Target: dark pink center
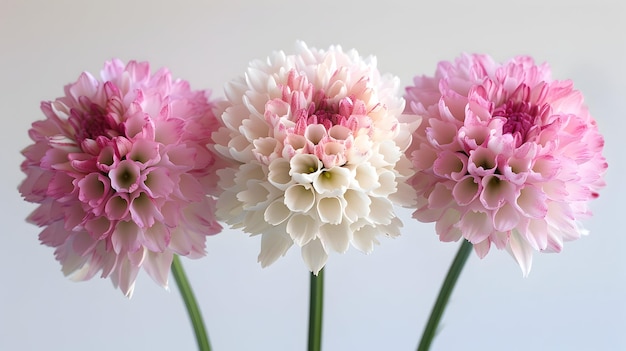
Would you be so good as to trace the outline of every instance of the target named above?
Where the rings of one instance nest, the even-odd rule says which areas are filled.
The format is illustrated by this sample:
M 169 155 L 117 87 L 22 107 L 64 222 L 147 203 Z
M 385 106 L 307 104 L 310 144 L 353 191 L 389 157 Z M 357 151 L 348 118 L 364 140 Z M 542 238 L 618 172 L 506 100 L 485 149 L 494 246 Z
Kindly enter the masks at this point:
M 105 108 L 89 101 L 85 105 L 85 101 L 80 101 L 83 106 L 87 105 L 89 108 L 84 110 L 73 108 L 69 118 L 69 122 L 75 130 L 75 137 L 78 143 L 82 143 L 85 139 L 90 139 L 94 140 L 101 136 L 112 138 L 121 134 L 121 130 L 112 119 L 107 114 Z
M 342 125 L 352 129 L 357 126 L 352 126 L 357 122 L 350 116 L 357 115 L 366 115 L 366 109 L 364 105 L 360 100 L 355 102 L 353 98 L 349 97 L 345 97 L 337 102 L 333 102 L 325 95 L 323 91 L 318 91 L 313 98 L 307 109 L 303 109 L 297 112 L 297 122 L 305 124 L 303 125 L 319 124 L 323 125 L 327 130 L 336 125 Z
M 506 121 L 502 128 L 503 134 L 511 134 L 515 136 L 519 144 L 526 142 L 534 133 L 532 132 L 539 127 L 537 124 L 538 120 L 539 110 L 538 106 L 524 102 L 514 102 L 512 103 L 506 103 L 495 109 L 492 115 L 495 117 L 505 117 Z

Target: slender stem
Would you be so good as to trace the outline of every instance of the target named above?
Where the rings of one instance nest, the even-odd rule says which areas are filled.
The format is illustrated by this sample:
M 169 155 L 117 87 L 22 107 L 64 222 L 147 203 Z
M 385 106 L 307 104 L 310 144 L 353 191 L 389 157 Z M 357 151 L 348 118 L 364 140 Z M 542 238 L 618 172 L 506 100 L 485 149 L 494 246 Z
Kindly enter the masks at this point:
M 458 251 L 443 283 L 427 324 L 422 335 L 417 351 L 428 351 L 437 330 L 440 320 L 456 283 L 474 245 L 464 239 Z
M 310 299 L 309 320 L 308 351 L 321 351 L 322 320 L 323 305 L 324 275 L 324 267 L 319 272 L 317 276 L 311 273 L 310 282 Z
M 199 351 L 210 351 L 211 349 L 208 337 L 199 307 L 194 296 L 193 292 L 179 259 L 177 255 L 174 255 L 171 269 L 185 304 L 187 311 L 193 327 L 197 342 Z

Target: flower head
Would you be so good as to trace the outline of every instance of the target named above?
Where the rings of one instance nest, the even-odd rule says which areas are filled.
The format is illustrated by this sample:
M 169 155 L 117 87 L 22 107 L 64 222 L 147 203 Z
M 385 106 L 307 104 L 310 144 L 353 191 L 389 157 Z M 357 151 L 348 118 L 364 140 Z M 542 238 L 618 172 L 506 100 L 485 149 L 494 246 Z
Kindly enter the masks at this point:
M 395 236 L 399 234 L 400 220 L 395 216 L 392 204 L 412 205 L 415 197 L 404 189 L 406 178 L 412 174 L 411 167 L 403 152 L 411 142 L 411 131 L 416 128 L 399 120 L 405 102 L 398 94 L 399 80 L 395 77 L 379 75 L 374 58 L 363 59 L 354 51 L 345 52 L 339 47 L 332 47 L 327 51 L 311 49 L 299 41 L 295 56 L 276 51 L 266 62 L 253 61 L 244 76 L 231 82 L 226 87 L 228 105 L 221 117 L 223 125 L 213 136 L 217 151 L 233 163 L 219 172 L 221 184 L 225 189 L 218 201 L 218 217 L 252 235 L 261 234 L 261 250 L 258 260 L 265 267 L 284 255 L 294 242 L 302 248 L 302 256 L 309 269 L 316 273 L 323 267 L 330 251 L 345 252 L 351 244 L 363 252 L 371 253 L 379 235 Z
M 406 88 L 406 97 L 411 111 L 423 118 L 423 123 L 413 135 L 412 159 L 416 172 L 411 182 L 417 192 L 418 205 L 413 217 L 425 222 L 436 222 L 436 230 L 442 241 L 456 241 L 462 237 L 471 242 L 480 257 L 487 255 L 492 243 L 499 249 L 506 248 L 512 253 L 526 276 L 530 270 L 533 251 L 560 251 L 564 241 L 576 239 L 585 232 L 578 220 L 591 215 L 587 203 L 598 196 L 598 191 L 605 185 L 602 177 L 608 165 L 601 153 L 604 143 L 595 122 L 588 112 L 580 92 L 573 89 L 572 81 L 556 81 L 551 78 L 549 67 L 545 64 L 537 66 L 530 57 L 517 57 L 503 64 L 497 64 L 490 57 L 482 55 L 462 55 L 455 63 L 441 62 L 434 77 L 415 77 L 414 85 Z
M 56 248 L 55 255 L 62 265 L 63 272 L 79 280 L 88 280 L 101 270 L 102 277 L 108 277 L 128 296 L 132 295 L 135 279 L 141 267 L 160 285 L 166 286 L 173 253 L 194 258 L 204 256 L 205 236 L 221 230 L 214 218 L 214 201 L 205 195 L 217 185 L 208 169 L 216 159 L 207 147 L 211 134 L 217 127 L 213 102 L 208 101 L 206 91 L 191 91 L 186 81 L 172 79 L 168 70 L 162 69 L 151 76 L 149 64 L 131 61 L 125 66 L 119 59 L 106 62 L 101 74 L 102 82 L 88 73 L 83 73 L 76 82 L 65 87 L 65 96 L 40 105 L 47 119 L 33 123 L 29 133 L 34 143 L 22 151 L 26 159 L 21 166 L 27 177 L 18 188 L 26 200 L 41 205 L 28 217 L 29 221 L 45 228 L 39 236 L 43 244 Z

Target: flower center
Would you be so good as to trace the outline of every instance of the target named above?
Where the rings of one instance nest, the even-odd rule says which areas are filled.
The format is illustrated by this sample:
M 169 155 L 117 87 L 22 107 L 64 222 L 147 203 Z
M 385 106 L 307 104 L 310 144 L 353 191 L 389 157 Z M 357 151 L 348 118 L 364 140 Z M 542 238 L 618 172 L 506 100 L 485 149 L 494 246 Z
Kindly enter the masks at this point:
M 518 146 L 527 141 L 534 135 L 534 131 L 539 127 L 537 124 L 538 120 L 539 110 L 538 106 L 525 102 L 514 102 L 512 103 L 507 103 L 495 109 L 492 115 L 495 116 L 505 117 L 506 121 L 502 128 L 503 134 L 511 134 L 516 138 Z
M 80 102 L 90 107 L 86 110 L 72 109 L 69 119 L 69 123 L 76 130 L 76 139 L 80 144 L 86 139 L 90 139 L 94 140 L 100 136 L 104 136 L 110 138 L 120 135 L 120 131 L 118 126 L 112 122 L 111 118 L 107 116 L 106 110 L 102 107 L 89 101 L 86 104 L 82 101 Z

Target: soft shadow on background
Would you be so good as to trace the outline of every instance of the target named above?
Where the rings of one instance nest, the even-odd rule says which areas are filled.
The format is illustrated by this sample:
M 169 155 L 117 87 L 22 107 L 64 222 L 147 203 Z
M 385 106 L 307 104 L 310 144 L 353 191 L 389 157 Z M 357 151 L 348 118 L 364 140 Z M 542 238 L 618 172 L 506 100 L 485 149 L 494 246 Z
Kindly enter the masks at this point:
M 0 174 L 2 239 L 0 247 L 0 350 L 193 350 L 196 342 L 173 280 L 170 292 L 158 288 L 147 276 L 141 273 L 132 300 L 128 300 L 105 279 L 76 283 L 64 278 L 50 248 L 40 246 L 37 237 L 40 229 L 23 221 L 36 206 L 23 202 L 16 189 L 24 176 L 19 169 L 22 158 L 19 151 L 31 142 L 26 134 L 31 123 L 44 117 L 39 108 L 40 101 L 61 97 L 64 85 L 74 81 L 84 69 L 97 74 L 104 61 L 113 57 L 150 61 L 154 69 L 167 65 L 175 77 L 189 80 L 195 89 L 212 88 L 214 96 L 222 96 L 222 84 L 243 73 L 249 61 L 281 49 L 291 53 L 298 38 L 319 49 L 338 43 L 345 49 L 355 48 L 363 55 L 377 55 L 380 70 L 398 75 L 406 86 L 416 74 L 433 74 L 437 61 L 452 60 L 463 51 L 491 54 L 499 62 L 518 54 L 530 54 L 539 62 L 549 61 L 556 79 L 572 79 L 583 94 L 606 140 L 605 155 L 609 163 L 606 188 L 592 205 L 595 216 L 584 223 L 592 234 L 566 246 L 561 254 L 535 254 L 533 269 L 526 279 L 508 253 L 493 250 L 483 261 L 472 255 L 453 295 L 432 350 L 626 350 L 626 278 L 624 212 L 625 139 L 626 63 L 626 4 L 620 0 L 584 2 L 534 0 L 512 3 L 488 0 L 466 1 L 242 1 L 69 1 L 3 0 L 0 4 L 0 84 L 2 170 Z M 439 286 L 457 248 L 455 243 L 439 243 L 433 225 L 420 224 L 410 218 L 410 211 L 402 210 L 403 236 L 384 240 L 368 257 L 352 248 L 344 255 L 331 255 L 326 270 L 326 298 L 323 343 L 324 350 L 414 350 Z M 305 350 L 308 298 L 308 273 L 296 248 L 270 267 L 262 270 L 256 261 L 260 240 L 228 229 L 207 241 L 208 257 L 198 261 L 183 260 L 202 306 L 214 350 Z

